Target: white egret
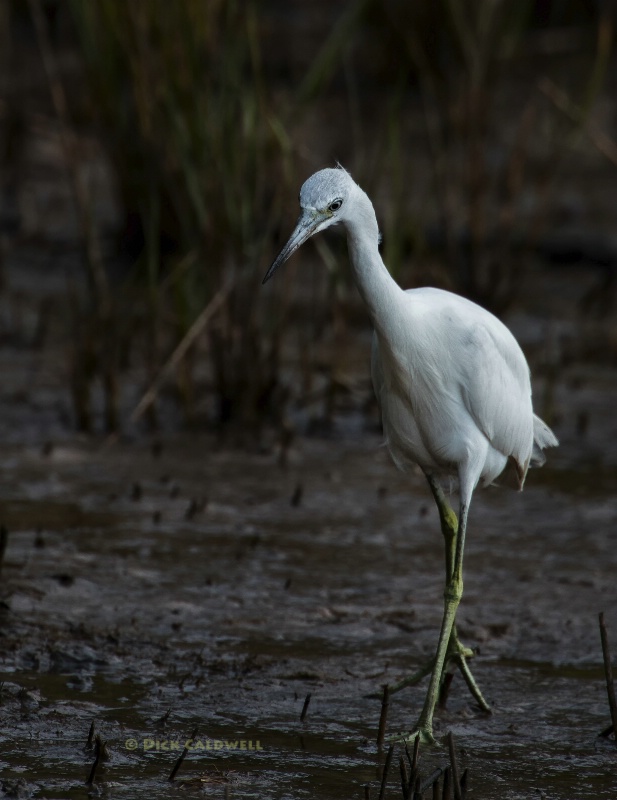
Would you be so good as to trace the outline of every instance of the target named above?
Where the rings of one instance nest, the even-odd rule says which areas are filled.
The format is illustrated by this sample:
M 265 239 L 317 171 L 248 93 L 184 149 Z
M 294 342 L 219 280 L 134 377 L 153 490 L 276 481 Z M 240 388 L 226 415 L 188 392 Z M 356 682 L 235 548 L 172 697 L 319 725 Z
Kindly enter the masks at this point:
M 301 214 L 293 234 L 266 274 L 263 283 L 311 236 L 337 223 L 346 229 L 350 259 L 355 280 L 374 327 L 371 368 L 374 388 L 379 403 L 387 447 L 397 467 L 404 471 L 418 464 L 426 476 L 437 505 L 446 546 L 446 577 L 443 618 L 435 657 L 423 674 L 432 673 L 420 718 L 408 737 L 433 742 L 433 713 L 449 662 L 457 665 L 481 708 L 490 710 L 474 680 L 467 662 L 474 653 L 459 642 L 454 618 L 463 592 L 463 555 L 469 507 L 475 486 L 491 484 L 511 462 L 521 490 L 530 464 L 544 463 L 543 449 L 559 444 L 551 429 L 533 413 L 529 369 L 524 354 L 509 329 L 487 310 L 456 294 L 430 287 L 403 291 L 387 271 L 379 252 L 379 231 L 374 209 L 367 195 L 341 167 L 317 171 L 303 184 L 300 193 Z M 439 478 L 458 477 L 460 500 L 458 521 L 440 486 Z

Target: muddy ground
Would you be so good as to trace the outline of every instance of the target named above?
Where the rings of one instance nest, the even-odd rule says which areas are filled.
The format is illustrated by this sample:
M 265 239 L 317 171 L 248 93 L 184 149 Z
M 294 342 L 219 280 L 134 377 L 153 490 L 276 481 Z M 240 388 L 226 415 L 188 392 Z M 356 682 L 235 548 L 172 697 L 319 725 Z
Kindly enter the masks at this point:
M 226 447 L 207 433 L 82 439 L 71 433 L 59 361 L 49 353 L 12 344 L 2 349 L 2 373 L 9 376 L 1 397 L 0 520 L 9 532 L 2 572 L 0 619 L 1 740 L 0 765 L 4 797 L 125 797 L 342 798 L 377 797 L 383 759 L 375 744 L 381 703 L 365 696 L 418 667 L 432 654 L 439 626 L 443 577 L 441 535 L 423 477 L 396 473 L 370 420 L 343 415 L 328 438 L 297 437 L 282 468 L 276 447 L 249 452 Z M 555 429 L 562 442 L 543 469 L 531 472 L 523 495 L 502 487 L 476 493 L 467 547 L 465 594 L 459 613 L 461 637 L 479 650 L 473 669 L 494 709 L 490 717 L 478 712 L 457 675 L 446 707 L 435 719 L 439 735 L 452 731 L 475 798 L 607 799 L 617 797 L 617 748 L 597 734 L 609 724 L 597 615 L 603 610 L 617 652 L 616 570 L 617 472 L 617 379 L 613 368 L 579 362 L 561 370 L 554 387 Z M 411 726 L 421 706 L 425 685 L 393 697 L 388 722 L 389 733 Z M 109 749 L 109 758 L 99 764 L 91 788 L 85 785 L 95 757 L 85 745 L 92 722 Z M 167 780 L 180 749 L 196 728 L 199 742 L 188 755 L 172 788 Z M 421 752 L 423 774 L 448 762 L 444 747 Z M 388 797 L 401 797 L 397 763 L 390 773 Z M 304 722 L 299 717 L 308 692 L 312 696 Z

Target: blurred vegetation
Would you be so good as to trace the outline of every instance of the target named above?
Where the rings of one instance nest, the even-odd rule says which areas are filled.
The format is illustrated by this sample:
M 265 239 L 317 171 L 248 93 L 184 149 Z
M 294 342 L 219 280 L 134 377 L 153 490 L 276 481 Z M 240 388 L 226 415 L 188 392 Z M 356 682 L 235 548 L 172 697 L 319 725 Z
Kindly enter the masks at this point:
M 144 320 L 151 378 L 171 348 L 181 341 L 206 305 L 225 287 L 225 301 L 209 330 L 211 356 L 220 423 L 239 418 L 244 424 L 256 423 L 271 402 L 277 376 L 278 333 L 263 322 L 268 304 L 254 302 L 264 252 L 271 248 L 273 226 L 279 216 L 289 158 L 287 140 L 271 104 L 263 76 L 256 11 L 251 3 L 147 0 L 133 2 L 70 0 L 87 72 L 90 102 L 116 170 L 125 208 L 130 209 L 144 247 L 134 266 L 133 283 L 143 289 L 148 305 Z M 189 418 L 193 402 L 192 350 L 187 351 L 175 375 Z M 167 240 L 173 252 L 163 265 L 161 253 Z
M 194 416 L 196 390 L 203 391 L 205 361 L 216 423 L 238 422 L 245 430 L 258 431 L 263 421 L 283 421 L 289 396 L 282 346 L 296 320 L 293 294 L 283 278 L 269 292 L 258 292 L 261 275 L 284 237 L 277 226 L 288 218 L 300 181 L 294 165 L 309 159 L 298 131 L 327 97 L 336 96 L 352 137 L 340 154 L 369 193 L 383 198 L 384 260 L 408 284 L 424 280 L 428 263 L 432 278 L 500 312 L 511 303 L 520 282 L 520 252 L 532 247 L 543 225 L 549 190 L 586 124 L 603 85 L 614 36 L 609 8 L 532 2 L 528 0 L 424 0 L 420 2 L 357 0 L 341 4 L 337 22 L 309 58 L 301 78 L 285 82 L 264 55 L 263 5 L 239 0 L 130 0 L 70 0 L 71 18 L 84 66 L 87 125 L 94 127 L 112 162 L 131 230 L 132 262 L 128 275 L 111 289 L 102 275 L 89 218 L 89 201 L 76 185 L 76 198 L 82 212 L 90 291 L 85 299 L 73 293 L 73 396 L 79 427 L 92 428 L 91 386 L 101 380 L 107 397 L 107 428 L 120 427 L 120 376 L 137 353 L 145 367 L 143 388 L 153 387 L 139 408 L 155 427 L 158 390 L 170 378 L 189 422 Z M 534 32 L 552 25 L 541 10 L 553 9 L 558 24 L 584 39 L 585 66 L 564 89 L 572 113 L 565 115 L 549 94 L 538 91 L 538 75 L 525 87 L 517 114 L 505 109 L 500 89 Z M 425 201 L 434 225 L 414 214 L 414 155 L 410 145 L 410 125 L 422 122 L 432 189 Z M 29 0 L 53 93 L 62 93 L 62 73 L 53 67 L 53 49 L 41 24 L 41 0 Z M 317 247 L 327 266 L 330 291 L 341 293 L 340 267 L 326 239 Z M 81 95 L 67 111 L 56 101 L 56 111 L 66 126 L 85 111 Z M 306 335 L 298 334 L 300 371 L 312 371 Z M 309 163 L 301 178 L 324 163 Z M 308 392 L 311 380 L 300 381 Z
M 559 32 L 570 34 L 570 47 L 585 36 L 587 58 L 581 73 L 565 74 L 581 111 L 577 118 L 568 120 L 540 95 L 537 75 L 533 75 L 516 100 L 519 110 L 505 108 L 502 94 L 510 76 L 516 75 L 532 34 L 538 31 L 536 14 L 543 6 L 531 0 L 478 0 L 440 0 L 432 4 L 392 4 L 391 21 L 403 46 L 402 69 L 408 81 L 416 81 L 421 101 L 430 156 L 437 223 L 434 233 L 441 239 L 450 273 L 444 278 L 447 285 L 499 314 L 510 306 L 520 286 L 521 260 L 533 250 L 546 219 L 548 196 L 561 169 L 585 125 L 603 86 L 613 42 L 612 18 L 607 12 L 585 26 L 585 6 L 576 24 Z M 398 201 L 393 206 L 387 229 L 395 252 L 388 263 L 398 265 L 402 257 L 399 231 L 405 231 L 407 182 L 400 177 L 401 151 L 399 127 L 400 109 L 396 109 L 391 139 L 397 148 L 387 147 L 399 166 Z M 417 249 L 427 246 L 421 237 L 414 242 Z M 597 26 L 597 41 L 593 42 L 593 27 Z M 559 81 L 563 80 L 563 71 L 558 69 Z

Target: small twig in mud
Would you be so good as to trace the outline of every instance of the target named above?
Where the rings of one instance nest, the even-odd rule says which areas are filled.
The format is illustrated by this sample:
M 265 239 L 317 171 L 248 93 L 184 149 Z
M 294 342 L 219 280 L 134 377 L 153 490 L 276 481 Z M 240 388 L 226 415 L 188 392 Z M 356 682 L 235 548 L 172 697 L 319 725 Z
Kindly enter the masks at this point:
M 383 693 L 381 711 L 378 730 L 377 743 L 377 748 L 382 749 L 384 740 L 389 704 L 389 685 L 385 684 L 383 688 Z
M 305 699 L 300 717 L 300 721 L 303 722 L 305 719 L 311 699 L 312 694 L 308 692 Z
M 283 470 L 287 468 L 289 450 L 294 439 L 295 435 L 295 429 L 287 422 L 283 421 L 281 426 L 279 446 L 278 465 Z
M 410 784 L 406 766 L 405 759 L 400 755 L 399 762 L 402 794 L 403 800 L 408 800 L 409 794 L 409 788 Z
M 459 773 L 456 757 L 454 742 L 452 732 L 449 732 L 447 736 L 451 767 L 452 780 L 455 800 L 462 800 L 462 796 Z
M 364 785 L 364 796 L 365 800 L 370 800 L 370 786 L 368 783 Z
M 451 796 L 450 789 L 451 776 L 451 772 L 450 767 L 446 767 L 443 774 L 443 779 L 442 800 L 450 800 Z
M 109 755 L 107 748 L 107 743 L 102 741 L 100 735 L 96 734 L 94 749 L 95 759 L 88 777 L 86 781 L 86 785 L 90 786 L 93 784 L 96 772 L 100 761 L 108 759 Z
M 170 707 L 160 719 L 155 722 L 156 729 L 165 729 L 168 721 L 171 714 L 172 708 Z
M 599 737 L 606 738 L 610 737 L 613 733 L 613 725 L 611 724 L 605 728 L 599 733 Z
M 0 527 L 0 574 L 1 572 L 5 553 L 8 542 L 8 538 L 9 534 L 7 528 L 2 524 Z
M 100 760 L 103 761 L 108 761 L 110 757 L 110 754 L 107 746 L 107 742 L 102 740 L 100 734 L 96 734 L 95 739 L 95 752 L 99 752 Z
M 412 775 L 415 775 L 417 773 L 417 769 L 419 753 L 420 738 L 421 737 L 417 736 L 414 741 L 413 754 L 411 761 L 411 765 Z M 407 751 L 407 745 L 406 748 Z
M 85 783 L 89 786 L 93 785 L 95 775 L 99 762 L 99 755 L 97 754 L 88 777 Z
M 54 449 L 54 443 L 50 441 L 46 441 L 41 450 L 41 455 L 46 458 L 52 456 Z
M 187 754 L 189 750 L 188 746 L 189 742 L 187 742 L 181 754 L 177 760 L 169 776 L 169 782 L 173 782 Z M 198 729 L 196 728 L 192 733 L 189 741 L 194 741 L 197 737 Z
M 433 790 L 433 798 L 439 798 L 439 780 L 445 771 L 444 767 L 435 769 L 422 783 L 417 791 L 421 795 L 431 787 Z
M 617 703 L 615 693 L 610 651 L 606 626 L 604 620 L 604 612 L 599 613 L 599 622 L 604 664 L 607 690 L 613 733 L 617 742 Z
M 405 751 L 410 768 L 410 772 L 408 780 L 406 794 L 405 791 L 403 800 L 411 800 L 415 795 L 416 788 L 419 788 L 419 776 L 417 768 L 419 748 L 419 736 L 414 739 L 413 756 L 411 756 L 409 750 L 407 742 L 405 742 Z
M 207 508 L 208 502 L 205 498 L 192 498 L 187 509 L 185 513 L 185 520 L 190 521 L 195 515 L 200 514 Z
M 93 746 L 94 735 L 95 731 L 95 724 L 93 719 L 90 727 L 88 736 L 87 741 L 85 747 L 86 750 L 91 750 Z
M 301 503 L 303 494 L 303 487 L 302 483 L 298 483 L 295 488 L 290 501 L 290 505 L 293 507 L 299 507 Z
M 414 764 L 414 760 L 409 754 L 409 749 L 407 746 L 407 742 L 405 742 L 405 754 L 409 763 L 409 778 L 407 782 L 407 789 L 403 791 L 403 800 L 411 800 L 416 782 L 416 766 Z M 416 743 L 419 737 L 416 736 L 413 747 L 414 751 L 414 755 L 416 758 L 416 763 L 417 765 L 417 752 Z
M 388 776 L 388 774 L 392 759 L 394 750 L 394 744 L 391 744 L 388 750 L 385 761 L 383 770 L 382 779 L 378 800 L 384 800 Z
M 460 784 L 462 797 L 465 798 L 467 793 L 468 775 L 468 768 L 466 768 L 463 773 L 461 777 Z

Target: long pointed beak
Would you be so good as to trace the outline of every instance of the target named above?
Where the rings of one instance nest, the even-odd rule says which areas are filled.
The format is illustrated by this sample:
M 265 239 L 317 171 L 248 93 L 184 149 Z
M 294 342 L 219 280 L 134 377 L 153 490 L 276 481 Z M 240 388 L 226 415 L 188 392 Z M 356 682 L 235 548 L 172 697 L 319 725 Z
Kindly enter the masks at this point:
M 262 286 L 271 278 L 274 273 L 300 246 L 316 232 L 323 221 L 321 218 L 303 214 L 299 219 L 293 232 L 290 238 L 268 270 L 262 282 Z

